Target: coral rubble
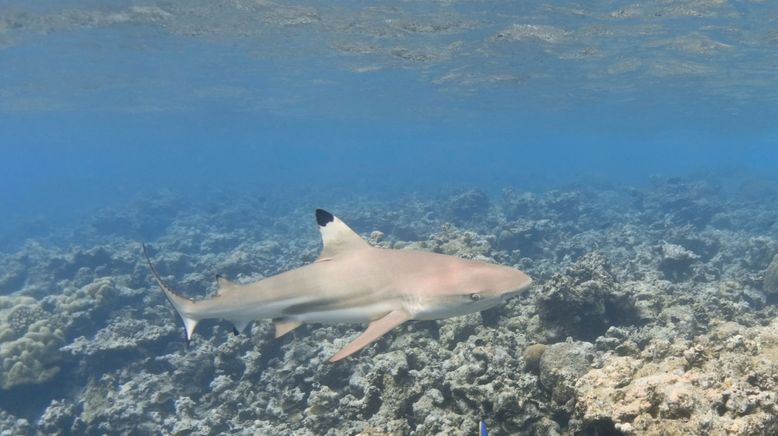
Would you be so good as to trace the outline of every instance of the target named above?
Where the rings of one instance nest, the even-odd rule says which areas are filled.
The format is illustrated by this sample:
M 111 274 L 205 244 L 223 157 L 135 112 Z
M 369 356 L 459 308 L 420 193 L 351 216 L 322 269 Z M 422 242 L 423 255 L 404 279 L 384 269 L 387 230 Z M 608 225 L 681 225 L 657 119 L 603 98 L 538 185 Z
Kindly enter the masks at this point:
M 0 253 L 0 434 L 105 434 L 109 433 L 363 435 L 392 434 L 475 434 L 479 420 L 486 421 L 491 434 L 567 435 L 578 434 L 778 434 L 778 307 L 778 243 L 775 239 L 776 208 L 747 196 L 733 197 L 706 180 L 658 179 L 648 188 L 571 186 L 563 190 L 533 193 L 506 190 L 500 199 L 472 189 L 434 199 L 409 198 L 384 204 L 368 199 L 331 202 L 371 243 L 383 247 L 426 250 L 521 267 L 536 279 L 536 285 L 523 295 L 487 312 L 443 320 L 407 323 L 356 355 L 332 365 L 325 360 L 361 329 L 352 325 L 304 326 L 275 341 L 270 320 L 255 321 L 245 334 L 233 336 L 229 325 L 215 321 L 203 322 L 189 347 L 181 338 L 181 327 L 161 293 L 151 283 L 134 237 L 149 236 L 160 271 L 182 292 L 194 298 L 214 291 L 217 272 L 245 283 L 316 259 L 318 238 L 307 211 L 279 200 L 277 205 L 251 199 L 175 212 L 185 203 L 168 194 L 128 208 L 108 210 L 66 233 L 74 239 L 66 249 L 47 241 L 29 241 L 13 253 Z M 12 401 L 25 395 L 35 401 Z

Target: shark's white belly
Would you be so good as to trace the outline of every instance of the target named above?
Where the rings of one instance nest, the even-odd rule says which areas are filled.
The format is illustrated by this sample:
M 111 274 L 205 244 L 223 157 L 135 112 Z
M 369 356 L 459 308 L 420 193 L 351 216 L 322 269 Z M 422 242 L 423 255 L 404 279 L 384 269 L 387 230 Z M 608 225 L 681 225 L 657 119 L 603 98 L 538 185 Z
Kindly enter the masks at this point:
M 376 302 L 371 304 L 362 306 L 354 306 L 345 308 L 329 310 L 315 311 L 290 316 L 287 318 L 306 323 L 367 323 L 379 318 L 396 309 L 396 305 L 389 302 Z
M 417 309 L 414 313 L 414 319 L 419 320 L 435 320 L 466 315 L 472 313 L 483 311 L 495 306 L 501 303 L 502 299 L 498 298 L 486 298 L 477 302 L 456 302 L 437 305 L 430 305 Z

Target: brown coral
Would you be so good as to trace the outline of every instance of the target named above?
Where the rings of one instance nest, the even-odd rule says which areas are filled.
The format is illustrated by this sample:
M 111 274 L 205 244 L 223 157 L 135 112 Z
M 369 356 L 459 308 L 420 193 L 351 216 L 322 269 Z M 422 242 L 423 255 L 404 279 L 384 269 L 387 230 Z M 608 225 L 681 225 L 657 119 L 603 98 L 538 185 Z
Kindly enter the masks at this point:
M 723 323 L 708 335 L 697 338 L 692 342 L 680 340 L 670 344 L 667 354 L 659 355 L 650 353 L 651 345 L 640 356 L 624 356 L 608 355 L 602 368 L 592 370 L 580 378 L 576 384 L 576 411 L 584 430 L 599 425 L 604 421 L 611 421 L 615 428 L 627 434 L 731 434 L 735 435 L 774 434 L 778 431 L 778 396 L 775 392 L 778 385 L 778 319 L 766 327 L 745 328 L 733 323 Z

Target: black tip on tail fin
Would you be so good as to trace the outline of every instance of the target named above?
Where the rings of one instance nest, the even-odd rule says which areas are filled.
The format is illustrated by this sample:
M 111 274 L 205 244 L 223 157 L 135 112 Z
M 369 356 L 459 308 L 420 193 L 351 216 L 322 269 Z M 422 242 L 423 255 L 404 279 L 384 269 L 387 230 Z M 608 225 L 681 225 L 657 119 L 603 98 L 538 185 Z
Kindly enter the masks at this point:
M 322 209 L 316 209 L 315 213 L 317 222 L 319 226 L 324 227 L 330 222 L 334 221 L 334 215 Z

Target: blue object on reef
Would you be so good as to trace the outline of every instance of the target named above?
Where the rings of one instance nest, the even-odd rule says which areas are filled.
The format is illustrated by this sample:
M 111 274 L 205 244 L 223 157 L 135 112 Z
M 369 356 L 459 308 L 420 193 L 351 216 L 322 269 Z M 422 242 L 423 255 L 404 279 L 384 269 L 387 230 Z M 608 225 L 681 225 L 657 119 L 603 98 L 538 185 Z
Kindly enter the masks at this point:
M 487 427 L 484 421 L 480 421 L 479 426 L 479 435 L 482 436 L 488 436 L 488 432 Z

